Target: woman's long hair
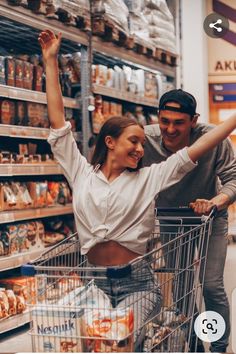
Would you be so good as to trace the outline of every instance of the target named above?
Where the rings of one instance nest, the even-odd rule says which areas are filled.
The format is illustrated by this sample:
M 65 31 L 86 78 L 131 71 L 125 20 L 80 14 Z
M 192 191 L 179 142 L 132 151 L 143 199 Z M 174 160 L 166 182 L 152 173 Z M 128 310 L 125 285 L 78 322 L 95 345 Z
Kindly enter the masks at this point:
M 103 124 L 99 133 L 97 137 L 96 144 L 93 155 L 91 161 L 91 163 L 95 168 L 98 164 L 101 165 L 106 161 L 108 152 L 108 148 L 105 142 L 106 136 L 110 136 L 114 138 L 118 138 L 123 132 L 125 128 L 134 125 L 139 125 L 143 130 L 143 126 L 137 122 L 134 118 L 128 118 L 120 116 L 115 116 L 110 118 Z M 135 171 L 141 168 L 142 162 L 141 158 L 136 169 L 126 168 L 130 171 Z

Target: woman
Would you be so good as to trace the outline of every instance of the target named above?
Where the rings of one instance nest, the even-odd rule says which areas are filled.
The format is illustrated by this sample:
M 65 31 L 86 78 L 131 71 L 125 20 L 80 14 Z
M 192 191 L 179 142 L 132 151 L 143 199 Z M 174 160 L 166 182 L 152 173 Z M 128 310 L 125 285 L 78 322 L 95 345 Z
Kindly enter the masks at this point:
M 73 191 L 73 207 L 77 229 L 81 245 L 81 253 L 86 254 L 90 263 L 95 266 L 109 267 L 130 264 L 129 272 L 100 282 L 99 286 L 112 298 L 114 306 L 133 304 L 135 323 L 135 329 L 140 328 L 147 318 L 154 316 L 160 309 L 160 293 L 147 264 L 143 262 L 142 269 L 136 267 L 134 260 L 145 253 L 147 240 L 152 231 L 154 224 L 154 201 L 159 192 L 177 182 L 196 166 L 196 162 L 204 153 L 218 144 L 221 140 L 225 139 L 236 126 L 236 114 L 225 122 L 202 137 L 191 146 L 186 147 L 170 157 L 167 161 L 147 167 L 141 169 L 141 162 L 144 152 L 145 135 L 143 128 L 135 120 L 121 117 L 114 117 L 105 122 L 99 134 L 91 164 L 81 155 L 72 136 L 70 123 L 65 121 L 63 104 L 59 80 L 57 58 L 62 34 L 56 35 L 48 29 L 40 34 L 39 39 L 44 59 L 46 74 L 46 88 L 49 118 L 51 127 L 50 135 L 48 140 L 55 156 L 63 168 Z

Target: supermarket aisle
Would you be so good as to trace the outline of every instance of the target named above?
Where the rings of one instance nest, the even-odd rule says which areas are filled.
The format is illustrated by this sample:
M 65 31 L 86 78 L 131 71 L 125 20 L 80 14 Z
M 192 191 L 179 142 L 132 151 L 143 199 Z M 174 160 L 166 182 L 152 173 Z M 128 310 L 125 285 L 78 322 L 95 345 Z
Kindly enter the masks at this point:
M 31 345 L 31 339 L 28 333 L 29 327 L 25 326 L 20 330 L 15 330 L 13 334 L 6 337 L 0 337 L 0 353 L 10 353 L 22 351 L 23 352 L 32 352 Z M 236 288 L 236 272 L 232 271 L 232 270 L 236 269 L 236 243 L 231 243 L 228 247 L 227 257 L 225 269 L 225 285 L 226 289 L 229 299 L 230 305 L 232 302 L 231 295 L 234 288 Z M 228 348 L 228 353 L 233 353 L 232 349 L 231 344 Z
M 22 351 L 23 352 L 32 352 L 31 341 L 30 335 L 28 333 L 29 329 L 29 325 L 25 325 L 19 329 L 17 329 L 7 336 L 6 335 L 2 336 L 0 336 L 0 353 L 13 353 Z

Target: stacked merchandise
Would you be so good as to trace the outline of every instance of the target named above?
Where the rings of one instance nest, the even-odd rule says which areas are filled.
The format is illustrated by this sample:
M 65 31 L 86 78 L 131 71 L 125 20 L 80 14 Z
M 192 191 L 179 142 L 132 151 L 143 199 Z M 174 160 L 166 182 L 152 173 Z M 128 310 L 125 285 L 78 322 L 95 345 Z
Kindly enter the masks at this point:
M 129 11 L 129 26 L 130 34 L 134 36 L 136 42 L 138 41 L 144 45 L 151 46 L 151 42 L 149 34 L 148 22 L 144 15 L 143 11 L 145 7 L 144 0 L 125 0 L 126 5 L 127 4 Z
M 92 76 L 93 84 L 114 89 L 116 93 L 126 98 L 128 92 L 131 101 L 133 98 L 134 102 L 138 98 L 146 98 L 154 101 L 154 105 L 157 105 L 157 100 L 159 96 L 159 92 L 158 75 L 141 69 L 133 69 L 125 65 L 121 67 L 116 65 L 114 68 L 108 68 L 106 65 L 92 65 Z M 100 95 L 95 95 L 95 109 L 93 113 L 93 132 L 97 134 L 99 131 L 102 124 L 109 118 L 113 116 L 125 114 L 130 116 L 132 113 L 137 118 L 139 122 L 145 125 L 149 122 L 148 118 L 145 118 L 142 111 L 142 107 L 136 106 L 135 109 L 131 109 L 127 106 L 127 102 L 123 108 L 121 103 L 114 102 L 110 100 L 103 99 Z
M 21 55 L 23 56 L 14 57 L 0 56 L 0 83 L 21 88 L 38 91 L 43 91 L 43 67 L 40 61 L 38 56 L 32 56 L 30 59 L 29 56 Z
M 55 14 L 58 16 L 59 20 L 67 24 L 76 26 L 84 30 L 91 30 L 90 13 L 89 14 L 90 8 L 89 1 L 85 0 L 53 0 L 47 8 L 47 17 L 50 17 Z M 32 3 L 35 1 L 33 0 L 30 2 Z
M 39 182 L 2 182 L 0 188 L 0 211 L 11 210 L 19 210 L 27 208 L 40 208 L 44 207 L 53 206 L 60 204 L 64 205 L 72 202 L 71 192 L 67 182 L 41 181 Z
M 12 316 L 23 313 L 27 307 L 26 303 L 29 299 L 26 288 L 27 280 L 26 278 L 17 281 L 13 278 L 10 284 L 11 279 L 6 279 L 6 282 L 1 283 L 0 279 L 0 319 L 5 319 Z M 31 281 L 31 287 L 33 293 L 35 285 Z M 12 287 L 16 289 L 14 291 Z
M 174 21 L 173 16 L 170 11 L 166 3 L 166 0 L 125 0 L 126 3 L 129 9 L 129 17 L 130 33 L 134 35 L 145 45 L 145 43 L 149 43 L 149 47 L 151 44 L 156 48 L 160 48 L 168 51 L 172 53 L 176 53 L 176 39 Z
M 36 55 L 29 56 L 25 55 L 15 57 L 9 56 L 0 56 L 0 84 L 40 92 L 45 91 L 45 75 L 42 62 L 40 57 Z M 20 100 L 15 100 L 7 98 L 0 98 L 0 123 L 10 125 L 29 126 L 34 127 L 49 128 L 49 123 L 47 110 L 47 106 L 44 104 L 32 102 L 27 102 Z M 80 83 L 80 53 L 76 52 L 75 53 L 66 55 L 59 55 L 60 70 L 59 75 L 63 96 L 67 97 L 71 97 L 76 94 L 76 90 L 72 88 Z M 76 129 L 75 124 L 74 113 L 71 108 L 66 107 L 65 110 L 66 119 L 71 121 L 73 129 L 74 131 Z
M 170 11 L 166 3 L 166 0 L 146 0 L 146 6 L 143 13 L 148 22 L 149 34 L 151 40 L 155 47 L 163 49 L 168 51 L 172 53 L 176 53 L 176 39 L 174 21 L 173 16 Z
M 45 90 L 45 75 L 43 67 L 42 58 L 37 55 L 27 56 L 29 55 L 20 55 L 13 57 L 9 55 L 6 56 L 0 55 L 0 84 L 22 88 L 41 92 Z M 72 54 L 59 55 L 59 68 L 60 70 L 59 75 L 63 96 L 67 97 L 71 97 L 71 86 L 78 83 L 80 80 L 80 53 L 76 52 Z
M 173 17 L 166 3 L 166 0 L 92 0 L 91 5 L 93 19 L 102 19 L 105 24 L 107 20 L 111 26 L 128 35 L 130 34 L 135 37 L 135 42 L 140 42 L 149 48 L 160 48 L 171 53 L 176 53 L 176 48 L 175 29 Z M 11 5 L 21 5 L 30 9 L 38 14 L 42 14 L 49 18 L 55 18 L 69 25 L 75 26 L 86 31 L 91 31 L 91 24 L 90 1 L 86 0 L 7 0 Z M 95 34 L 97 29 L 93 28 Z
M 157 115 L 153 113 L 148 113 L 144 111 L 142 106 L 132 104 L 128 105 L 127 103 L 123 106 L 119 103 L 103 99 L 101 95 L 95 95 L 95 109 L 93 112 L 93 133 L 98 134 L 103 123 L 108 119 L 113 116 L 119 116 L 123 114 L 124 116 L 131 117 L 135 118 L 139 123 L 143 125 L 155 123 L 157 122 Z
M 22 256 L 24 252 L 31 252 L 39 250 L 43 251 L 45 247 L 52 246 L 61 241 L 74 232 L 74 222 L 72 216 L 66 216 L 62 219 L 56 218 L 50 218 L 45 220 L 41 220 L 1 225 L 0 230 L 0 257 L 18 256 Z M 6 319 L 13 316 L 23 313 L 28 309 L 27 305 L 35 303 L 36 296 L 37 282 L 34 277 L 11 275 L 10 277 L 6 275 L 0 278 L 0 320 Z
M 117 27 L 123 31 L 123 32 L 128 33 L 128 17 L 129 11 L 123 0 L 94 0 L 92 3 L 93 18 L 102 18 L 106 20 L 107 19 Z
M 157 81 L 156 74 L 139 69 L 133 69 L 125 65 L 121 67 L 115 65 L 114 68 L 109 68 L 104 65 L 92 65 L 92 79 L 94 84 L 103 86 L 113 88 L 118 92 L 122 93 L 124 97 L 128 92 L 135 95 L 134 97 L 143 97 L 153 99 L 158 99 L 158 86 Z
M 6 98 L 0 98 L 0 123 L 2 124 L 11 125 L 26 126 L 44 128 L 49 128 L 49 124 L 47 108 L 45 104 L 31 102 L 27 102 L 19 100 L 14 100 Z M 74 113 L 72 109 L 65 107 L 65 113 L 66 119 L 71 121 L 73 127 L 75 127 Z
M 45 220 L 41 220 L 25 222 L 15 223 L 14 224 L 0 225 L 0 256 L 9 256 L 30 251 L 34 251 L 46 247 L 51 246 L 61 241 L 66 237 L 73 233 L 74 229 L 73 218 L 68 216 L 60 219 L 56 218 Z
M 117 116 L 122 115 L 122 105 L 114 102 L 103 100 L 103 99 L 100 95 L 96 95 L 95 98 L 95 108 L 93 112 L 93 133 L 98 134 L 103 123 L 109 118 L 113 116 Z
M 47 18 L 51 18 L 58 19 L 66 24 L 76 26 L 85 31 L 91 30 L 91 26 L 89 10 L 89 0 L 7 0 L 9 4 L 14 5 L 20 5 L 24 7 L 28 8 L 37 14 L 41 14 L 46 16 Z
M 33 153 L 29 153 L 29 149 L 27 144 L 19 144 L 19 153 L 15 153 L 8 151 L 4 151 L 0 150 L 0 164 L 13 164 L 11 165 L 18 164 L 42 164 L 40 163 L 47 164 L 55 164 L 55 161 L 52 154 L 42 154 L 44 155 Z

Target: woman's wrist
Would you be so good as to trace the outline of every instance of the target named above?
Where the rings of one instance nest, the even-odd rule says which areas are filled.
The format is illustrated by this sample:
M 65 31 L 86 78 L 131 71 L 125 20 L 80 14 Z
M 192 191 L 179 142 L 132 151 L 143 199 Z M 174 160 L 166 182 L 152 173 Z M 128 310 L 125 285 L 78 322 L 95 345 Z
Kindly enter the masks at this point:
M 56 64 L 56 67 L 58 63 L 57 59 L 57 55 L 56 57 L 52 57 L 45 59 L 44 57 L 44 63 L 45 67 L 48 66 L 46 67 L 51 66 L 55 66 Z

